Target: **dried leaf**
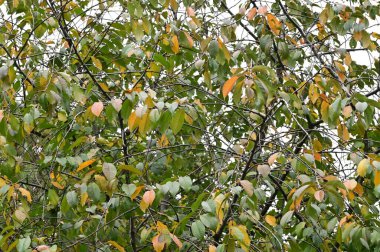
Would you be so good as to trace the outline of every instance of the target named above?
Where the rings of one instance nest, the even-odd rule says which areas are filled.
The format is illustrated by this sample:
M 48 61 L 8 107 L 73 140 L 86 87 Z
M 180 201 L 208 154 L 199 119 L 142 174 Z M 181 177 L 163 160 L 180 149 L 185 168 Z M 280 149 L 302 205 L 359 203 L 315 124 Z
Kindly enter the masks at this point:
M 267 18 L 268 24 L 273 33 L 278 36 L 279 35 L 281 30 L 281 26 L 282 26 L 280 21 L 274 15 L 269 13 L 268 15 L 267 13 Z

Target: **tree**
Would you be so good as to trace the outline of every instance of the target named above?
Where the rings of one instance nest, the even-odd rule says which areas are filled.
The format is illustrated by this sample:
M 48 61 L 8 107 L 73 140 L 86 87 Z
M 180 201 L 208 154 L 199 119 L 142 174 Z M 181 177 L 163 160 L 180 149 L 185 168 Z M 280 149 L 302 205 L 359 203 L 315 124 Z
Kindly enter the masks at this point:
M 0 0 L 1 21 L 0 46 L 0 83 L 1 87 L 0 134 L 0 251 L 11 251 L 288 251 L 380 251 L 379 199 L 380 195 L 380 92 L 379 33 L 380 5 L 378 1 L 356 0 L 342 2 L 290 0 L 261 1 L 117 0 L 97 1 L 77 0 Z

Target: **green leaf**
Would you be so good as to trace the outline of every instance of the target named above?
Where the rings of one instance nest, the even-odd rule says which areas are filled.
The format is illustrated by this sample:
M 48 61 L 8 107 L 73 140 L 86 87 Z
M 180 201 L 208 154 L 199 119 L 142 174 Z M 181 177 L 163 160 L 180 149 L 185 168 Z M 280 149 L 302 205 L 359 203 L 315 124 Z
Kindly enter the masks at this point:
M 171 128 L 173 132 L 173 134 L 177 134 L 181 129 L 184 123 L 185 115 L 185 111 L 182 109 L 177 109 L 175 112 L 171 121 Z
M 280 221 L 280 225 L 283 226 L 285 226 L 290 220 L 293 215 L 294 211 L 290 211 L 286 212 L 283 216 Z
M 193 235 L 197 238 L 202 240 L 204 239 L 205 231 L 205 227 L 201 221 L 199 219 L 191 224 L 191 230 Z

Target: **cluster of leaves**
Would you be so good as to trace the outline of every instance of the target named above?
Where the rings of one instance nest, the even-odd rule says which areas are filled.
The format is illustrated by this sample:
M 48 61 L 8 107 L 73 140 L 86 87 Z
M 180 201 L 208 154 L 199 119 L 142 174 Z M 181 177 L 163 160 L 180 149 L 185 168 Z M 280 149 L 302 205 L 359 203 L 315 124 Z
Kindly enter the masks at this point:
M 0 213 L 0 251 L 218 251 L 378 251 L 380 247 L 380 224 L 378 200 L 380 196 L 380 92 L 379 33 L 380 5 L 378 1 L 360 0 L 332 4 L 327 1 L 280 0 L 272 1 L 107 0 L 103 1 L 73 0 L 0 0 L 1 23 L 0 28 Z M 362 66 L 364 56 L 369 60 Z

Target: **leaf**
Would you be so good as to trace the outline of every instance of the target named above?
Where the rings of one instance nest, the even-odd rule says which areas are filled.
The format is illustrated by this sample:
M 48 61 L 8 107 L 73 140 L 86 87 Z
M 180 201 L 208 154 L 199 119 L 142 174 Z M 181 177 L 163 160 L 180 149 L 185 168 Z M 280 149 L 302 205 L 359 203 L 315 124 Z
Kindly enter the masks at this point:
M 255 7 L 251 9 L 250 9 L 247 14 L 247 17 L 248 21 L 253 20 L 253 19 L 257 13 L 257 8 Z
M 100 100 L 99 102 L 95 102 L 91 107 L 91 112 L 97 117 L 99 117 L 104 107 L 102 102 Z
M 171 47 L 172 51 L 176 54 L 178 54 L 180 50 L 179 47 L 179 43 L 178 39 L 176 35 L 174 35 L 171 39 L 172 44 Z
M 252 196 L 254 191 L 254 190 L 253 186 L 251 182 L 247 180 L 241 180 L 240 183 L 243 188 L 248 195 L 248 196 Z
M 184 33 L 186 37 L 190 48 L 192 48 L 194 44 L 194 42 L 191 36 L 186 32 L 184 32 Z
M 180 250 L 183 246 L 182 242 L 178 239 L 178 237 L 173 234 L 170 233 L 170 236 L 174 242 L 178 247 Z
M 133 200 L 138 196 L 141 191 L 145 186 L 138 186 L 134 192 L 131 196 L 130 198 Z
M 2 110 L 0 110 L 0 123 L 4 117 L 4 111 Z
M 185 115 L 185 111 L 183 109 L 180 109 L 176 110 L 172 118 L 171 123 L 171 128 L 174 134 L 176 135 L 181 129 L 184 123 Z
M 376 170 L 375 173 L 374 180 L 374 184 L 376 188 L 379 184 L 380 186 L 380 171 L 378 170 Z
M 364 102 L 357 102 L 355 105 L 356 110 L 360 112 L 364 112 L 368 106 L 368 103 Z
M 262 175 L 263 177 L 267 177 L 270 174 L 271 170 L 270 166 L 268 165 L 258 165 L 257 168 L 258 173 Z
M 360 161 L 358 165 L 357 172 L 359 176 L 364 177 L 367 173 L 368 169 L 370 165 L 370 161 L 368 159 L 364 159 Z
M 88 160 L 80 164 L 77 169 L 76 172 L 78 172 L 89 166 L 95 162 L 97 160 L 95 159 L 92 159 Z
M 353 190 L 355 189 L 357 185 L 357 181 L 353 179 L 349 180 L 347 180 L 343 182 L 344 186 L 348 189 L 346 190 Z
M 261 15 L 265 15 L 267 12 L 267 6 L 261 6 L 260 8 L 259 6 L 257 13 Z
M 143 196 L 143 201 L 147 203 L 148 205 L 152 205 L 152 202 L 153 204 L 155 198 L 155 194 L 154 190 L 149 190 L 151 191 L 146 191 Z
M 116 242 L 111 240 L 111 241 L 106 242 L 116 248 L 119 252 L 125 252 L 125 249 L 120 245 Z
M 184 176 L 186 177 L 180 177 L 179 180 L 180 185 L 186 192 L 190 190 L 192 186 L 192 181 L 190 177 L 188 176 Z
M 232 89 L 239 77 L 237 76 L 232 76 L 231 78 L 224 83 L 222 90 L 223 96 L 224 98 L 230 93 Z
M 28 202 L 30 203 L 32 202 L 32 198 L 30 192 L 24 188 L 18 188 L 18 189 L 24 197 L 26 197 Z
M 153 237 L 152 241 L 153 247 L 155 251 L 156 252 L 160 252 L 164 250 L 165 244 L 163 236 L 159 235 L 157 235 Z
M 315 192 L 314 195 L 315 199 L 320 202 L 322 202 L 324 198 L 325 193 L 324 192 L 323 190 L 319 190 Z
M 31 239 L 28 235 L 26 238 L 19 239 L 16 247 L 18 252 L 22 252 L 27 251 L 27 250 L 31 244 Z
M 91 59 L 95 67 L 96 67 L 101 70 L 102 70 L 102 65 L 101 61 L 93 56 L 91 56 Z
M 103 173 L 109 182 L 110 181 L 112 180 L 116 177 L 117 171 L 116 167 L 111 163 L 104 163 L 102 169 Z
M 121 110 L 123 101 L 120 99 L 113 99 L 112 98 L 111 103 L 114 109 L 118 112 Z
M 191 17 L 195 16 L 195 12 L 193 8 L 189 7 L 186 8 L 187 15 Z
M 271 155 L 268 159 L 268 163 L 270 166 L 273 165 L 280 153 L 275 153 Z
M 274 15 L 269 13 L 268 15 L 267 13 L 267 18 L 268 24 L 273 33 L 278 36 L 280 34 L 281 28 L 282 26 L 280 21 Z
M 203 240 L 205 233 L 205 227 L 201 221 L 199 219 L 191 224 L 191 230 L 193 235 L 197 238 L 201 240 Z
M 342 113 L 345 118 L 349 118 L 351 116 L 352 112 L 352 108 L 349 104 L 348 106 L 345 106 Z
M 270 225 L 274 227 L 277 225 L 276 220 L 276 218 L 274 216 L 270 215 L 266 215 L 265 217 L 265 221 Z
M 280 225 L 283 226 L 287 224 L 290 220 L 293 215 L 294 211 L 290 211 L 286 212 L 283 216 L 280 221 Z

